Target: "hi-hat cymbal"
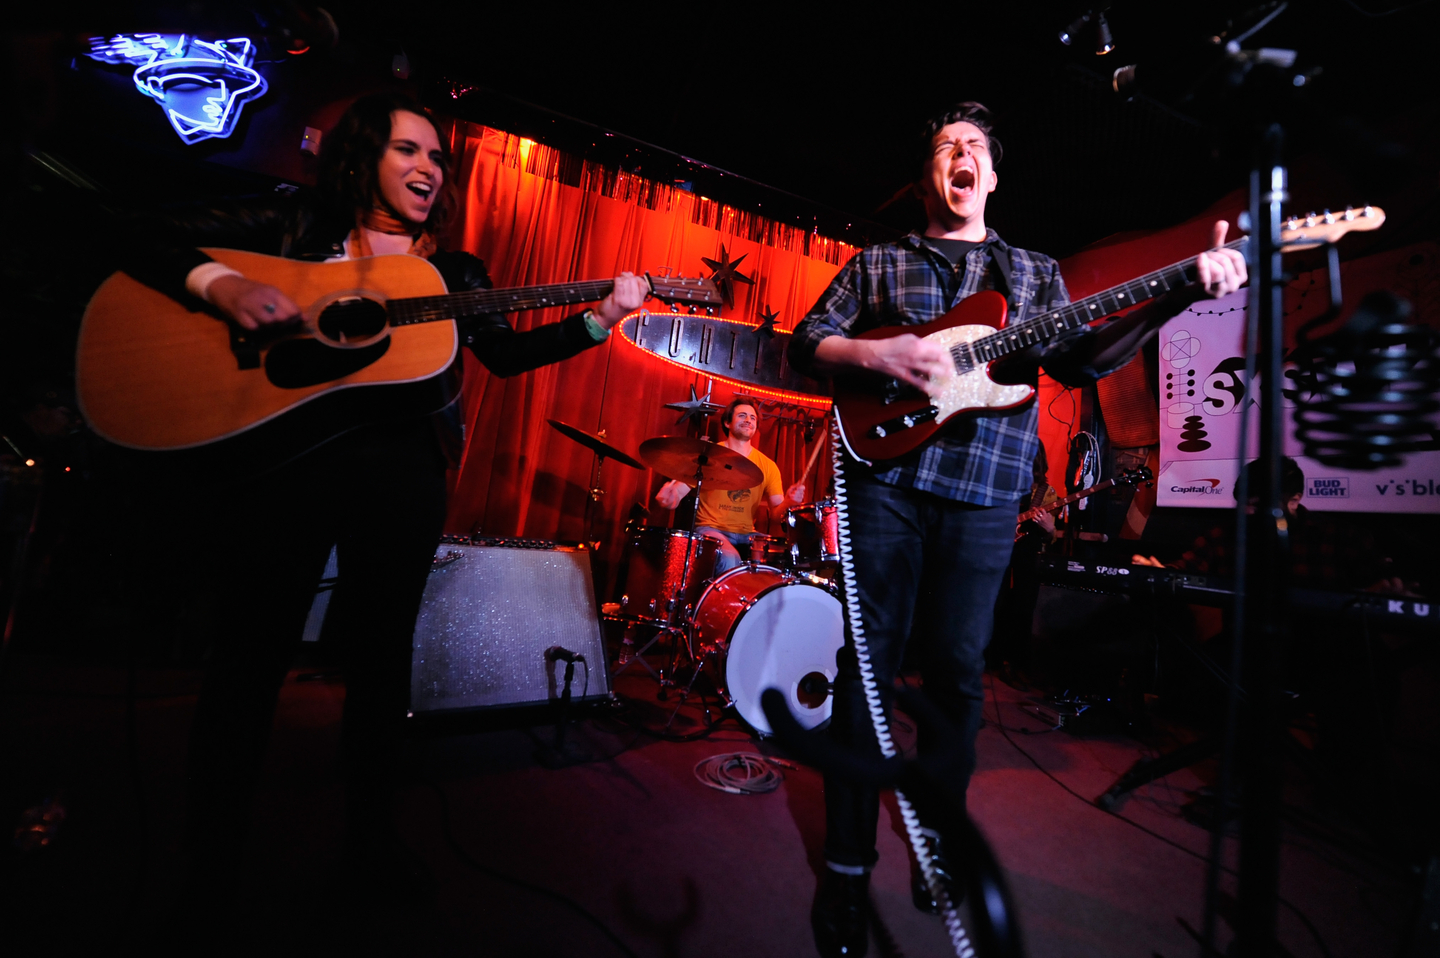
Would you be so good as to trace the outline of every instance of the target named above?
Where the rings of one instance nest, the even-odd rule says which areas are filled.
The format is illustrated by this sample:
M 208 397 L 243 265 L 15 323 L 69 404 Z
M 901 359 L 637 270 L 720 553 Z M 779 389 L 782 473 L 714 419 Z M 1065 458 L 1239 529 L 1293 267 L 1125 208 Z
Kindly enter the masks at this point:
M 660 437 L 646 440 L 640 444 L 640 457 L 648 466 L 667 478 L 694 484 L 698 470 L 706 488 L 732 490 L 750 488 L 763 482 L 763 471 L 746 457 L 726 446 L 705 440 L 680 437 Z
M 644 469 L 643 465 L 630 456 L 601 438 L 576 427 L 554 419 L 548 419 L 549 424 L 560 433 L 591 449 L 603 457 L 608 458 L 637 469 Z

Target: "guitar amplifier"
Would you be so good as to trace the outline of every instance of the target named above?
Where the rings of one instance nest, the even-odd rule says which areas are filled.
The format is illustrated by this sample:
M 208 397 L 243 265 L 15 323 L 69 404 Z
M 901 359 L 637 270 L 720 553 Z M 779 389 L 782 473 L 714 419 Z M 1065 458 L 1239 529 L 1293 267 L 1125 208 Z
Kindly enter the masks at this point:
M 416 625 L 412 652 L 411 716 L 454 711 L 540 705 L 558 700 L 563 692 L 566 661 L 546 652 L 558 647 L 578 656 L 571 689 L 572 700 L 594 700 L 609 696 L 609 673 L 594 596 L 588 551 L 529 539 L 476 539 L 448 536 L 441 540 Z

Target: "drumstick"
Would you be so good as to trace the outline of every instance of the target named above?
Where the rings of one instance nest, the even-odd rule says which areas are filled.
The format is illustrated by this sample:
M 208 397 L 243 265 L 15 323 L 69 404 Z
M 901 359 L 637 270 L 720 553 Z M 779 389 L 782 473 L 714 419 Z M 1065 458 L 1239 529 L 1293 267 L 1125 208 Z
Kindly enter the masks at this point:
M 817 462 L 821 449 L 825 446 L 825 441 L 828 435 L 828 417 L 825 424 L 825 431 L 819 436 L 813 451 L 811 453 L 801 479 L 802 484 L 808 485 L 808 479 Z

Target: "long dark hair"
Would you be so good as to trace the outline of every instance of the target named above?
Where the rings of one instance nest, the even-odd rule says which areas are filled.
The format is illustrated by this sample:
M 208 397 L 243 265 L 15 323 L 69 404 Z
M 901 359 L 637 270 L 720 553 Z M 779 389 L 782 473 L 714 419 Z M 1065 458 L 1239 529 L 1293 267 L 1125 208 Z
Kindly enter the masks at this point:
M 378 173 L 380 159 L 390 139 L 392 114 L 401 111 L 413 113 L 425 118 L 435 127 L 442 151 L 443 180 L 426 224 L 431 233 L 443 230 L 459 206 L 452 173 L 452 159 L 447 138 L 430 112 L 407 96 L 393 93 L 376 93 L 357 99 L 323 139 L 318 165 L 317 193 L 322 203 L 335 215 L 346 219 L 371 208 L 380 195 Z

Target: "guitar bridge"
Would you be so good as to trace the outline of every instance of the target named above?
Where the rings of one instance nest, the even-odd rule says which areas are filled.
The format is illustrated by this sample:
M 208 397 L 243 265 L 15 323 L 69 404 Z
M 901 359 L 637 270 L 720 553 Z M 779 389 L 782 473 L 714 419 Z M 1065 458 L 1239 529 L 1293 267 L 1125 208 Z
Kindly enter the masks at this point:
M 930 422 L 937 418 L 940 409 L 934 405 L 930 405 L 911 413 L 877 424 L 870 429 L 868 434 L 871 439 L 879 439 L 926 422 Z

